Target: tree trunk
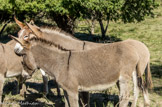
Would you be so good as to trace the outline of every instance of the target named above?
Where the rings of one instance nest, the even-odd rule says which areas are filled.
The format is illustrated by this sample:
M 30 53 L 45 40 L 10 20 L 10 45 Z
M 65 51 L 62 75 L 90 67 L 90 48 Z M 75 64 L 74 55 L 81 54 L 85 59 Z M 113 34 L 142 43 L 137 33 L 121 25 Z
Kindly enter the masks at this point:
M 9 19 L 2 28 L 0 32 L 0 39 L 2 37 L 2 33 L 7 25 L 10 21 Z
M 94 34 L 95 24 L 95 19 L 93 18 L 90 20 L 92 21 L 91 28 L 91 34 L 93 35 Z
M 105 38 L 105 32 L 106 34 L 103 23 L 101 19 L 98 20 L 100 25 L 101 30 L 102 38 Z
M 98 19 L 100 25 L 102 36 L 103 40 L 104 39 L 106 35 L 105 35 L 107 31 L 109 23 L 109 20 L 107 20 L 107 23 L 105 29 L 104 27 L 104 23 L 103 25 L 102 19 Z
M 71 34 L 74 34 L 74 26 L 75 18 L 68 17 L 67 15 L 53 14 L 52 16 L 54 17 L 52 17 L 55 22 L 56 22 L 58 27 L 67 32 Z

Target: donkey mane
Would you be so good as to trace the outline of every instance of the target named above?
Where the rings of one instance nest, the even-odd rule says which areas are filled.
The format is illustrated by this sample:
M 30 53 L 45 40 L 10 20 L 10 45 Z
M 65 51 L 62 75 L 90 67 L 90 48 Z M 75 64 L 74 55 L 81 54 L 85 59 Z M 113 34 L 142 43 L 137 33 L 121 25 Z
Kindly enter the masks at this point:
M 79 40 L 72 35 L 73 34 L 68 33 L 60 28 L 56 27 L 55 27 L 44 26 L 40 28 L 41 30 L 41 31 L 49 33 L 55 33 L 62 34 L 64 36 L 70 37 L 74 39 L 75 39 Z
M 34 37 L 30 39 L 30 41 L 34 41 L 39 42 L 46 44 L 50 46 L 53 46 L 59 49 L 59 50 L 66 51 L 72 51 L 63 47 L 59 44 L 57 44 L 51 41 L 49 41 L 43 38 L 38 38 Z

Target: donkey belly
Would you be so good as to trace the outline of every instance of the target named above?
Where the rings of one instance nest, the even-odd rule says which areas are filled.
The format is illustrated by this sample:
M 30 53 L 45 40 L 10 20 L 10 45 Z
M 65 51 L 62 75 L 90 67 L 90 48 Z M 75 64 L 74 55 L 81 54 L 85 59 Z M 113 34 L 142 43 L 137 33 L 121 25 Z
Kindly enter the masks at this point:
M 79 86 L 78 89 L 80 91 L 100 91 L 105 90 L 115 85 L 117 81 L 113 81 L 115 82 L 105 84 L 104 82 L 104 84 L 100 84 L 89 86 Z
M 78 78 L 79 84 L 78 89 L 81 91 L 95 91 L 99 90 L 98 91 L 107 89 L 107 88 L 111 87 L 116 84 L 116 83 L 119 79 L 120 75 L 120 69 L 118 67 L 114 66 L 112 66 L 103 61 L 102 61 L 103 63 L 98 62 L 100 61 L 92 61 L 89 65 L 89 67 L 87 63 L 82 69 L 83 70 L 79 70 L 78 68 L 79 77 L 78 75 L 79 80 Z
M 15 77 L 21 75 L 21 71 L 11 71 L 13 70 L 9 71 L 9 69 L 6 73 L 5 77 L 10 78 L 11 77 Z

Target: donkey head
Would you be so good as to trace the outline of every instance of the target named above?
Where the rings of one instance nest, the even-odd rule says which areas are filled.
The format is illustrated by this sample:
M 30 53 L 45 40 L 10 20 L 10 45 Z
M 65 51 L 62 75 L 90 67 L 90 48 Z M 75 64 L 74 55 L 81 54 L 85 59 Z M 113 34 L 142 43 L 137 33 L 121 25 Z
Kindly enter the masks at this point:
M 30 38 L 35 37 L 42 37 L 42 32 L 41 34 L 40 28 L 34 25 L 29 24 L 34 22 L 33 21 L 29 23 L 25 23 L 28 25 L 23 24 L 23 23 L 16 19 L 16 17 L 14 17 L 15 21 L 21 29 L 18 33 L 18 37 L 21 42 L 21 43 L 25 44 L 23 43 L 27 43 Z M 22 50 L 22 45 L 21 47 L 20 43 L 18 43 L 16 44 L 14 49 L 15 53 L 19 55 L 21 50 Z
M 21 47 L 21 49 L 19 49 L 19 55 L 23 56 L 23 62 L 24 70 L 27 71 L 27 72 L 30 76 L 39 68 L 36 63 L 32 53 L 31 50 L 31 46 L 33 45 L 29 39 L 25 41 L 24 41 L 19 38 L 15 37 L 11 35 L 9 35 L 12 39 L 19 43 Z

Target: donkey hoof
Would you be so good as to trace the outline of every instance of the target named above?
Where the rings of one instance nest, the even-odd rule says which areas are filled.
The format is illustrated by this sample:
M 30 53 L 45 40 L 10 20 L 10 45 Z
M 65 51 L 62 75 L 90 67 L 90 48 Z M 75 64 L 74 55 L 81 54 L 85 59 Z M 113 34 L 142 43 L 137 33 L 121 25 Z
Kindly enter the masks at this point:
M 20 96 L 24 97 L 26 93 L 26 91 L 22 90 L 20 92 Z
M 24 97 L 24 93 L 20 93 L 20 96 Z

